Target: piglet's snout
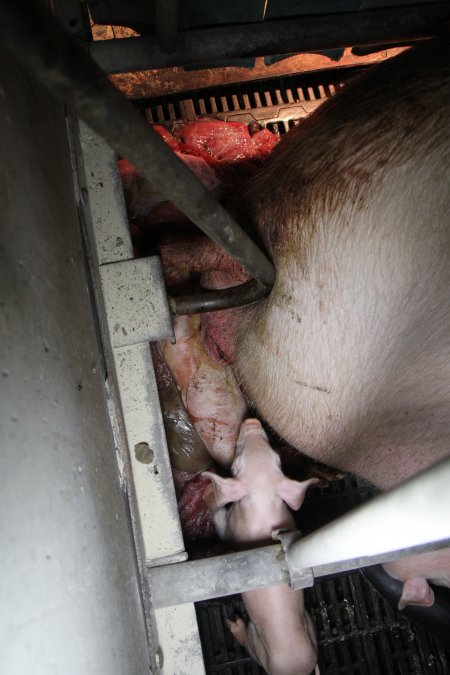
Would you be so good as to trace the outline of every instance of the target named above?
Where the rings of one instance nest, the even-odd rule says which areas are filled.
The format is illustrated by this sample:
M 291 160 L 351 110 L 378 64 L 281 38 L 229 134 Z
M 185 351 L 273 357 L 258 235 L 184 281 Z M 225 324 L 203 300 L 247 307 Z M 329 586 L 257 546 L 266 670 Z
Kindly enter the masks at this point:
M 255 418 L 247 418 L 242 422 L 240 432 L 245 434 L 259 431 L 264 433 L 262 426 L 259 420 Z
M 267 441 L 267 436 L 259 420 L 254 418 L 248 418 L 242 422 L 237 442 L 237 453 L 242 452 L 245 446 L 245 444 L 250 438 L 259 437 Z

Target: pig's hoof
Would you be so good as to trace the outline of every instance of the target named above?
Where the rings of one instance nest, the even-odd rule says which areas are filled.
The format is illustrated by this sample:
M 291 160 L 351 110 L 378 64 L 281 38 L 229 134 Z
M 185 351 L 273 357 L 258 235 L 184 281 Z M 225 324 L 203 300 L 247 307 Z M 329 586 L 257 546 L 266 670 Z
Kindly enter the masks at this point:
M 235 638 L 242 646 L 245 643 L 247 630 L 245 622 L 240 617 L 236 616 L 234 620 L 227 619 L 227 623 L 228 627 Z
M 403 610 L 408 604 L 428 607 L 434 605 L 434 593 L 427 580 L 422 577 L 415 578 L 406 580 L 403 586 L 402 595 L 398 604 L 399 610 Z

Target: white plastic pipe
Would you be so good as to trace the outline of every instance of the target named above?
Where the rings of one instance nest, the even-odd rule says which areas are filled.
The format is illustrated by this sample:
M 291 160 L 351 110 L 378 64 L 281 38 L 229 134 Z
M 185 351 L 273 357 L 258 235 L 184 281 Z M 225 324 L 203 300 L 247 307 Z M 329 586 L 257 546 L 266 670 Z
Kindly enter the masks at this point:
M 302 577 L 301 571 L 312 568 L 315 576 L 395 559 L 405 555 L 450 546 L 450 457 L 393 489 L 378 496 L 313 533 L 287 547 L 286 561 L 295 588 L 295 577 Z

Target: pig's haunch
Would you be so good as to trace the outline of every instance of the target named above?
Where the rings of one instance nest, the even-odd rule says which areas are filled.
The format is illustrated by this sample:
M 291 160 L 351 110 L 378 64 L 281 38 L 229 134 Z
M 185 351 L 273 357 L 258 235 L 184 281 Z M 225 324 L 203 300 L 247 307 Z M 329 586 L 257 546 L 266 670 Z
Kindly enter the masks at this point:
M 277 282 L 268 300 L 261 304 L 247 322 L 243 311 L 237 335 L 221 338 L 235 344 L 234 357 L 239 378 L 253 404 L 284 439 L 318 460 L 359 474 L 382 488 L 393 486 L 449 454 L 450 427 L 450 69 L 448 39 L 422 45 L 370 70 L 284 138 L 247 190 L 244 207 L 260 231 L 277 267 Z

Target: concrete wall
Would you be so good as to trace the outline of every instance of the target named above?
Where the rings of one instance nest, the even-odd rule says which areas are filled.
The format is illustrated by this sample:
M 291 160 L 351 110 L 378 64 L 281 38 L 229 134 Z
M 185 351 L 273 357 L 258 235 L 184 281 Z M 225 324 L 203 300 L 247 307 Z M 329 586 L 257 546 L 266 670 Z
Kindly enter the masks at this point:
M 0 336 L 1 426 L 0 483 L 0 662 L 4 675 L 41 674 L 88 675 L 149 673 L 149 656 L 134 553 L 126 509 L 119 485 L 114 445 L 105 402 L 104 377 L 99 358 L 85 264 L 74 198 L 63 109 L 5 56 L 0 53 Z

